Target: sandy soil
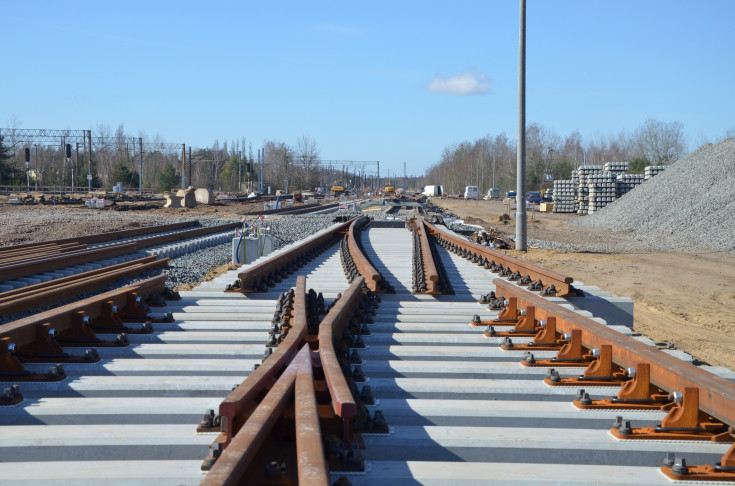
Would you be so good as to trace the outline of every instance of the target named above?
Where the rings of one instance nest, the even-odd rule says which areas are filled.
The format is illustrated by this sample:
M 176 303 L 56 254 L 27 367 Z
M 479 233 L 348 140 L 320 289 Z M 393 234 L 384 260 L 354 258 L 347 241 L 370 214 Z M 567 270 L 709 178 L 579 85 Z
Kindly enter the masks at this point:
M 528 237 L 532 238 L 579 244 L 589 241 L 603 241 L 611 247 L 607 253 L 569 252 L 531 248 L 525 253 L 510 251 L 508 253 L 570 276 L 589 285 L 594 285 L 618 295 L 634 299 L 634 330 L 660 343 L 673 343 L 675 347 L 691 354 L 701 362 L 735 369 L 735 325 L 730 313 L 735 306 L 735 252 L 713 253 L 636 252 L 624 235 L 617 235 L 611 232 L 578 228 L 565 224 L 565 221 L 579 216 L 550 213 L 534 213 L 528 225 Z M 515 234 L 514 220 L 505 225 L 497 223 L 499 216 L 507 209 L 500 202 L 443 200 L 434 202 L 464 218 L 466 222 L 481 225 L 508 235 Z

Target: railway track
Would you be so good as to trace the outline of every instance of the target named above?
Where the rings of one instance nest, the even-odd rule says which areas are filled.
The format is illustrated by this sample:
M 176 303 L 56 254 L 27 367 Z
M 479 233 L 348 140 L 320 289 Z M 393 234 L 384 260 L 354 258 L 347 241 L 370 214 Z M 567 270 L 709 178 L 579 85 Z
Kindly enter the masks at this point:
M 465 241 L 417 218 L 407 228 L 372 224 L 360 232 L 361 218 L 340 224 L 181 295 L 181 299 L 134 316 L 135 298 L 119 297 L 116 315 L 130 318 L 125 338 L 97 336 L 99 360 L 83 361 L 85 347 L 62 347 L 64 352 L 79 358 L 63 366 L 67 378 L 19 383 L 23 401 L 0 407 L 0 475 L 7 484 L 54 483 L 169 484 L 326 484 L 345 478 L 353 484 L 570 484 L 670 484 L 670 478 L 723 481 L 735 479 L 728 426 L 735 423 L 735 388 L 730 382 L 633 339 L 625 326 L 606 326 L 568 308 L 576 297 L 572 278 L 541 269 Z M 49 336 L 49 321 L 57 339 L 74 323 L 45 317 L 32 321 L 37 335 Z M 22 363 L 26 371 L 46 375 L 53 359 Z M 111 308 L 86 309 L 99 329 L 98 314 Z M 721 468 L 697 468 L 721 461 Z

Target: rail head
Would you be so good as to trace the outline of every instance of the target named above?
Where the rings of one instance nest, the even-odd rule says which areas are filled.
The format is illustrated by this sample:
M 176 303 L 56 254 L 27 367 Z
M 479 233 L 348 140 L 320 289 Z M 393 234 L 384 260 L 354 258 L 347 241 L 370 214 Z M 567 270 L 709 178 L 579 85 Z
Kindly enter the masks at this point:
M 319 325 L 319 353 L 325 378 L 332 400 L 332 404 L 335 414 L 346 421 L 357 415 L 357 405 L 351 392 L 338 360 L 333 340 L 340 335 L 342 327 L 348 322 L 362 299 L 362 287 L 364 283 L 364 277 L 357 277 Z
M 623 368 L 634 368 L 640 363 L 650 363 L 650 381 L 659 387 L 670 392 L 680 391 L 690 387 L 699 388 L 699 406 L 701 410 L 729 425 L 735 425 L 735 384 L 691 364 L 680 360 L 668 354 L 615 331 L 606 326 L 506 281 L 501 279 L 494 279 L 497 294 L 507 297 L 516 297 L 518 308 L 535 307 L 535 315 L 537 319 L 544 320 L 555 316 L 557 332 L 570 333 L 574 330 L 581 331 L 582 346 L 592 349 L 607 345 L 612 346 L 612 361 Z
M 284 339 L 267 359 L 255 370 L 220 403 L 219 410 L 220 414 L 226 422 L 227 445 L 237 431 L 238 417 L 250 406 L 255 402 L 261 392 L 274 383 L 279 375 L 297 353 L 307 331 L 306 292 L 306 280 L 305 276 L 299 276 L 297 280 L 294 298 L 294 311 L 293 326 Z
M 427 285 L 430 289 L 430 293 L 436 293 L 437 289 L 436 289 L 439 278 L 439 274 L 435 263 L 432 256 L 431 248 L 426 228 L 424 225 L 424 220 L 420 215 L 415 218 L 417 220 L 415 225 L 420 241 L 424 266 L 426 274 Z
M 444 240 L 450 243 L 482 257 L 488 260 L 493 260 L 512 270 L 514 272 L 518 271 L 523 276 L 528 275 L 534 280 L 541 280 L 545 286 L 554 285 L 557 291 L 556 296 L 573 296 L 574 294 L 572 286 L 573 278 L 553 271 L 521 260 L 481 245 L 472 242 L 457 236 L 440 230 L 423 219 L 425 227 L 430 235 Z
M 232 439 L 200 484 L 208 486 L 232 485 L 243 484 L 247 470 L 260 451 L 263 445 L 269 437 L 274 426 L 291 402 L 292 397 L 296 399 L 296 406 L 299 407 L 300 401 L 294 396 L 296 383 L 306 378 L 310 380 L 313 394 L 313 383 L 311 369 L 311 356 L 308 346 L 301 349 L 283 371 L 265 397 Z M 308 460 L 315 470 L 318 466 L 318 451 L 309 450 Z M 314 395 L 313 404 L 309 403 L 308 396 L 300 406 L 313 406 L 313 412 L 316 417 L 316 400 Z M 326 476 L 326 467 L 323 451 L 321 457 L 321 466 Z M 304 439 L 304 431 L 299 432 L 297 428 L 297 442 Z
M 378 283 L 382 280 L 382 276 L 374 267 L 363 253 L 357 241 L 359 231 L 358 227 L 365 223 L 367 218 L 362 216 L 353 220 L 349 227 L 348 234 L 348 249 L 358 270 L 363 277 L 368 288 L 373 291 L 377 291 L 378 287 Z

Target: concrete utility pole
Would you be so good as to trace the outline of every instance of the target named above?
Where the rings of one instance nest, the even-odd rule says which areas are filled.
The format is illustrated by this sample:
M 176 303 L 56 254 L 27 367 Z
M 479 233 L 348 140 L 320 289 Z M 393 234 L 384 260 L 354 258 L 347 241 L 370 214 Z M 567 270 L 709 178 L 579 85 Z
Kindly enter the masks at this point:
M 192 149 L 190 145 L 189 150 L 189 158 L 189 164 L 188 179 L 188 183 L 187 187 L 191 186 L 192 168 Z
M 526 194 L 525 139 L 525 60 L 526 4 L 526 0 L 520 0 L 519 57 L 519 75 L 518 130 L 517 167 L 517 197 L 516 224 L 516 234 L 515 249 L 521 251 L 527 251 L 527 233 L 526 202 L 525 198 Z

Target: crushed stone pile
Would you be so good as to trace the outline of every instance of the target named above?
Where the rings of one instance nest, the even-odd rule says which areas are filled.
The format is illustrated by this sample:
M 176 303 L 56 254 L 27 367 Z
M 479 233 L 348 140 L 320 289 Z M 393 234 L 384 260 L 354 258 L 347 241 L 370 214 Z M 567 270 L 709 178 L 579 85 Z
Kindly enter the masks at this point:
M 646 249 L 665 250 L 690 250 L 699 248 L 716 251 L 729 251 L 735 249 L 735 139 L 731 138 L 715 144 L 706 144 L 670 166 L 663 172 L 635 188 L 617 200 L 594 214 L 569 222 L 573 225 L 591 228 L 605 228 L 617 232 L 629 232 L 634 240 Z

